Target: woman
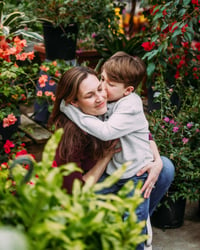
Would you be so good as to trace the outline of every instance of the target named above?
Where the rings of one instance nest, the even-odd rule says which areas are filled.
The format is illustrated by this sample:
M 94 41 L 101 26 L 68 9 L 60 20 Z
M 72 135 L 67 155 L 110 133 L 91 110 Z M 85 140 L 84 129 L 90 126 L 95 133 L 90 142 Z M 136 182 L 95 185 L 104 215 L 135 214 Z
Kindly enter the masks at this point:
M 66 104 L 78 104 L 79 107 L 84 113 L 96 116 L 101 115 L 107 112 L 106 101 L 106 93 L 102 85 L 98 80 L 94 72 L 86 68 L 80 67 L 75 67 L 65 73 L 58 84 L 56 95 L 56 100 L 53 112 L 51 118 L 51 124 L 55 124 L 57 129 L 63 126 L 64 130 L 64 134 L 56 153 L 56 161 L 58 165 L 60 165 L 71 161 L 76 163 L 84 171 L 83 175 L 77 171 L 64 179 L 64 186 L 70 191 L 75 177 L 85 182 L 89 176 L 94 175 L 94 181 L 96 182 L 100 178 L 113 154 L 113 144 L 109 143 L 103 142 L 90 136 L 79 129 L 66 116 L 60 112 L 60 104 L 62 99 L 64 99 Z M 151 215 L 160 198 L 166 191 L 173 178 L 174 171 L 173 167 L 166 158 L 161 159 L 155 142 L 151 141 L 151 146 L 154 158 L 154 162 L 152 162 L 143 168 L 137 175 L 141 175 L 148 171 L 148 176 L 142 188 L 145 198 L 148 198 L 152 192 L 150 199 L 150 207 L 149 214 Z M 151 184 L 156 182 L 156 188 L 153 189 Z
M 55 125 L 55 129 L 64 128 L 64 133 L 57 149 L 55 159 L 58 166 L 71 162 L 75 162 L 79 168 L 83 170 L 83 174 L 80 172 L 74 172 L 68 176 L 65 176 L 63 186 L 71 194 L 74 180 L 79 179 L 84 183 L 90 176 L 94 176 L 94 184 L 98 180 L 103 173 L 114 152 L 117 152 L 121 149 L 114 149 L 117 142 L 103 142 L 87 134 L 81 130 L 62 113 L 60 111 L 60 105 L 62 98 L 68 103 L 72 103 L 76 101 L 80 102 L 83 112 L 96 116 L 104 114 L 107 110 L 107 94 L 96 76 L 96 74 L 93 70 L 83 67 L 74 67 L 64 73 L 58 84 L 56 91 L 56 99 L 52 113 L 49 121 L 49 125 Z

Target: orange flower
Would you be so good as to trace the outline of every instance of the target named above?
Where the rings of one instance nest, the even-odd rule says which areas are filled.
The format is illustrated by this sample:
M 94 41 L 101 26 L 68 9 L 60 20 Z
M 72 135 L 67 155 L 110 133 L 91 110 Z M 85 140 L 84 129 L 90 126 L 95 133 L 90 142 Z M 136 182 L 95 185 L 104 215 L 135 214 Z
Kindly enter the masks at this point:
M 47 80 L 48 82 L 48 75 L 44 75 L 44 74 L 40 76 L 38 80 L 38 81 L 40 85 L 40 87 L 45 87 L 46 85 Z
M 47 72 L 49 69 L 50 68 L 44 65 L 41 65 L 40 68 L 42 71 Z

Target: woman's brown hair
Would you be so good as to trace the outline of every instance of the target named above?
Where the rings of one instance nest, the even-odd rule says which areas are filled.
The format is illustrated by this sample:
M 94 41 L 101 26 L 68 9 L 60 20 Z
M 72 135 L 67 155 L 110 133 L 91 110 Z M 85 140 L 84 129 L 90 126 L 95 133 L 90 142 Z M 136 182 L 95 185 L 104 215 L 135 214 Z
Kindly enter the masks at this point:
M 86 147 L 90 154 L 91 160 L 97 160 L 104 156 L 104 152 L 111 146 L 111 142 L 104 142 L 94 137 L 89 135 L 84 132 L 79 128 L 60 111 L 60 104 L 63 98 L 65 102 L 70 104 L 72 101 L 76 100 L 80 84 L 89 74 L 96 75 L 95 71 L 86 67 L 78 66 L 72 68 L 65 72 L 58 83 L 55 96 L 56 98 L 53 110 L 50 117 L 48 125 L 50 126 L 55 125 L 55 129 L 63 128 L 64 133 L 60 142 L 59 149 L 59 155 L 61 159 L 67 163 L 74 160 L 73 158 L 74 154 L 79 155 L 79 152 L 83 152 Z

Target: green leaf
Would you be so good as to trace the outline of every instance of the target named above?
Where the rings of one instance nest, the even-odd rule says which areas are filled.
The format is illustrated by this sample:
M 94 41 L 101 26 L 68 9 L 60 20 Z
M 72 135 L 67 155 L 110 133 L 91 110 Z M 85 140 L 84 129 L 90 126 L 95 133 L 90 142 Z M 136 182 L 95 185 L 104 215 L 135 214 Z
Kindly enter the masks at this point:
M 12 13 L 7 15 L 5 19 L 3 20 L 3 24 L 4 26 L 8 26 L 12 23 L 16 21 L 19 17 L 24 17 L 24 13 L 18 12 L 14 12 Z
M 188 6 L 191 1 L 192 0 L 183 0 L 183 6 L 187 7 L 187 4 Z
M 13 33 L 17 36 L 18 35 L 20 35 L 34 39 L 35 39 L 41 42 L 44 42 L 44 40 L 43 36 L 39 35 L 38 33 L 34 32 L 27 31 L 23 29 L 19 29 L 15 32 Z
M 192 42 L 193 38 L 193 35 L 191 33 L 187 32 L 185 32 L 184 35 L 185 40 L 191 42 Z
M 58 129 L 51 137 L 48 141 L 44 148 L 44 150 L 42 156 L 42 161 L 44 165 L 49 165 L 47 166 L 51 167 L 55 157 L 55 153 L 59 142 L 63 133 L 63 129 Z
M 188 10 L 184 8 L 182 9 L 178 12 L 178 15 L 182 17 L 186 12 Z
M 105 181 L 103 183 L 99 183 L 95 184 L 94 189 L 94 191 L 99 191 L 103 189 L 104 188 L 110 187 L 112 185 L 120 179 L 120 178 L 126 170 L 127 166 L 131 163 L 126 162 L 128 163 L 123 164 L 122 167 L 115 171 L 111 176 L 107 177 Z
M 155 69 L 155 64 L 152 62 L 148 64 L 147 68 L 147 72 L 148 76 L 151 76 Z

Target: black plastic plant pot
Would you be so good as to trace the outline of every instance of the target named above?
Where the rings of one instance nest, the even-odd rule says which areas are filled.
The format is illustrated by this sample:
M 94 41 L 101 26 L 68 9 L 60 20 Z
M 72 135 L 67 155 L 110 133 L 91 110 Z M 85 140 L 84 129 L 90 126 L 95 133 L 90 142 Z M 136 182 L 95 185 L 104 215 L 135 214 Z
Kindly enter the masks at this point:
M 169 229 L 178 228 L 182 226 L 184 222 L 185 209 L 186 205 L 186 199 L 180 198 L 175 201 L 175 203 L 171 198 L 169 194 L 168 196 L 164 196 L 164 197 L 161 201 L 161 205 L 157 208 L 151 217 L 151 222 L 153 226 L 158 228 L 165 229 Z
M 76 49 L 78 30 L 78 25 L 76 24 L 71 24 L 66 27 L 61 27 L 63 26 L 54 27 L 51 23 L 47 22 L 43 22 L 43 29 L 44 39 L 46 54 L 46 58 L 50 60 L 62 59 L 66 60 L 70 60 L 75 59 L 76 53 Z
M 19 126 L 21 122 L 20 116 L 16 117 L 17 118 L 17 122 L 16 120 L 15 124 L 8 126 L 10 127 L 5 127 L 4 129 L 3 125 L 3 122 L 0 123 L 0 134 L 2 138 L 3 141 L 9 140 L 15 132 L 17 132 Z

